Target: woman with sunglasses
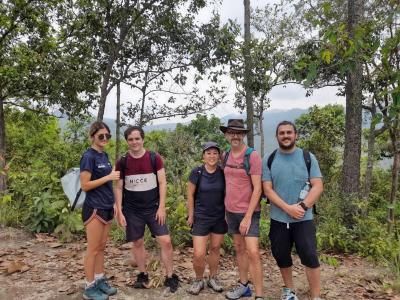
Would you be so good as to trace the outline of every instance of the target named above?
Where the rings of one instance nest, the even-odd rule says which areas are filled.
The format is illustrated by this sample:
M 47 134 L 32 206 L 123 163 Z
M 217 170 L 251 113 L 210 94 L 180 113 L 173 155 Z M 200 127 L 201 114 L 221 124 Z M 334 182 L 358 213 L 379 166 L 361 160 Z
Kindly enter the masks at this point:
M 114 216 L 114 197 L 112 183 L 113 180 L 118 180 L 121 172 L 113 170 L 107 155 L 103 150 L 111 137 L 109 127 L 103 122 L 96 121 L 90 126 L 89 133 L 91 143 L 91 147 L 83 154 L 80 164 L 80 180 L 82 190 L 86 192 L 86 198 L 82 210 L 82 217 L 85 227 L 87 242 L 87 249 L 84 259 L 85 283 L 85 289 L 83 295 L 83 299 L 106 300 L 109 296 L 117 293 L 117 289 L 109 285 L 104 273 L 104 252 L 112 220 Z

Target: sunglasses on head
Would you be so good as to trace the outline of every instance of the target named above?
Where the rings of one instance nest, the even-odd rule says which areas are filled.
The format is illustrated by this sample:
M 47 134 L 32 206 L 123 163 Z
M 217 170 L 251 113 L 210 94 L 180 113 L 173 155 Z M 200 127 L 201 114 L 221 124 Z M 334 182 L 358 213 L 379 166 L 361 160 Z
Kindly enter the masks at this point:
M 101 140 L 107 139 L 108 141 L 111 137 L 111 134 L 107 134 L 109 133 L 105 134 L 100 134 L 98 135 L 98 139 Z

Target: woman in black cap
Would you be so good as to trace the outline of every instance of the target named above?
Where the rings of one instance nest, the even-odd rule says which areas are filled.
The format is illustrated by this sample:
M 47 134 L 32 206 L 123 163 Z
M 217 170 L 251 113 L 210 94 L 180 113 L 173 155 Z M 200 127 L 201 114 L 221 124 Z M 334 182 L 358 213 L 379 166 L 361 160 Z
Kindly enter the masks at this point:
M 210 237 L 208 262 L 210 274 L 206 284 L 216 292 L 222 292 L 223 288 L 216 278 L 219 263 L 220 249 L 224 239 L 224 235 L 227 231 L 227 225 L 225 219 L 225 208 L 224 204 L 225 186 L 224 174 L 219 165 L 220 157 L 220 149 L 217 143 L 213 142 L 208 142 L 203 145 L 203 156 L 204 164 L 192 170 L 189 178 L 188 189 L 188 225 L 192 227 L 193 245 L 194 250 L 193 265 L 196 277 L 189 289 L 188 293 L 196 295 L 203 289 L 205 284 L 203 279 L 206 261 L 205 259 L 207 242 Z

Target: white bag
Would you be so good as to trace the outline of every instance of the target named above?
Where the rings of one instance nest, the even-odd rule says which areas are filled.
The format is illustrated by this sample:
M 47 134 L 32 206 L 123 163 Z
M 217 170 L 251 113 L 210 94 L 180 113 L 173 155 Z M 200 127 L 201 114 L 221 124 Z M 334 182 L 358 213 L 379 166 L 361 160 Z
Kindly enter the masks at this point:
M 80 208 L 82 207 L 86 197 L 86 193 L 81 189 L 80 180 L 80 168 L 72 168 L 61 178 L 61 182 L 64 192 L 68 198 L 70 202 L 71 208 L 71 212 L 76 208 Z

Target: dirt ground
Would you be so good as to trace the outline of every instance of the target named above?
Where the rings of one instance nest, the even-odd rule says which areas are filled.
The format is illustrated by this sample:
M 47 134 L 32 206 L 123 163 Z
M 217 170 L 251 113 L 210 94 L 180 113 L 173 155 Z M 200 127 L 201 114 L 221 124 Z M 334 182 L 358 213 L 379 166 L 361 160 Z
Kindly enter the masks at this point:
M 82 299 L 82 290 L 84 279 L 82 260 L 85 248 L 85 240 L 71 243 L 61 243 L 54 237 L 44 234 L 33 236 L 19 229 L 0 227 L 0 300 L 19 299 Z M 224 293 L 218 295 L 207 288 L 198 296 L 187 295 L 186 290 L 193 275 L 191 261 L 192 249 L 176 250 L 174 259 L 175 263 L 175 270 L 181 279 L 181 287 L 175 295 L 170 293 L 162 287 L 163 281 L 162 267 L 159 260 L 159 256 L 156 252 L 148 254 L 148 266 L 152 288 L 145 290 L 136 290 L 129 286 L 137 272 L 136 268 L 132 264 L 129 244 L 117 245 L 110 243 L 107 248 L 106 257 L 106 271 L 112 285 L 118 287 L 118 294 L 109 299 L 117 299 L 186 299 L 211 300 L 224 299 Z M 339 263 L 336 267 L 323 263 L 321 264 L 322 284 L 322 298 L 327 299 L 389 299 L 400 300 L 400 296 L 391 289 L 390 272 L 386 268 L 378 267 L 367 261 L 355 256 L 332 256 L 332 261 Z M 261 251 L 263 262 L 265 299 L 279 299 L 281 284 L 280 274 L 273 259 L 268 251 Z M 238 278 L 233 256 L 223 254 L 221 261 L 221 268 L 219 277 L 226 289 L 230 289 L 235 283 Z M 303 268 L 295 256 L 294 279 L 299 300 L 308 299 L 308 290 Z

